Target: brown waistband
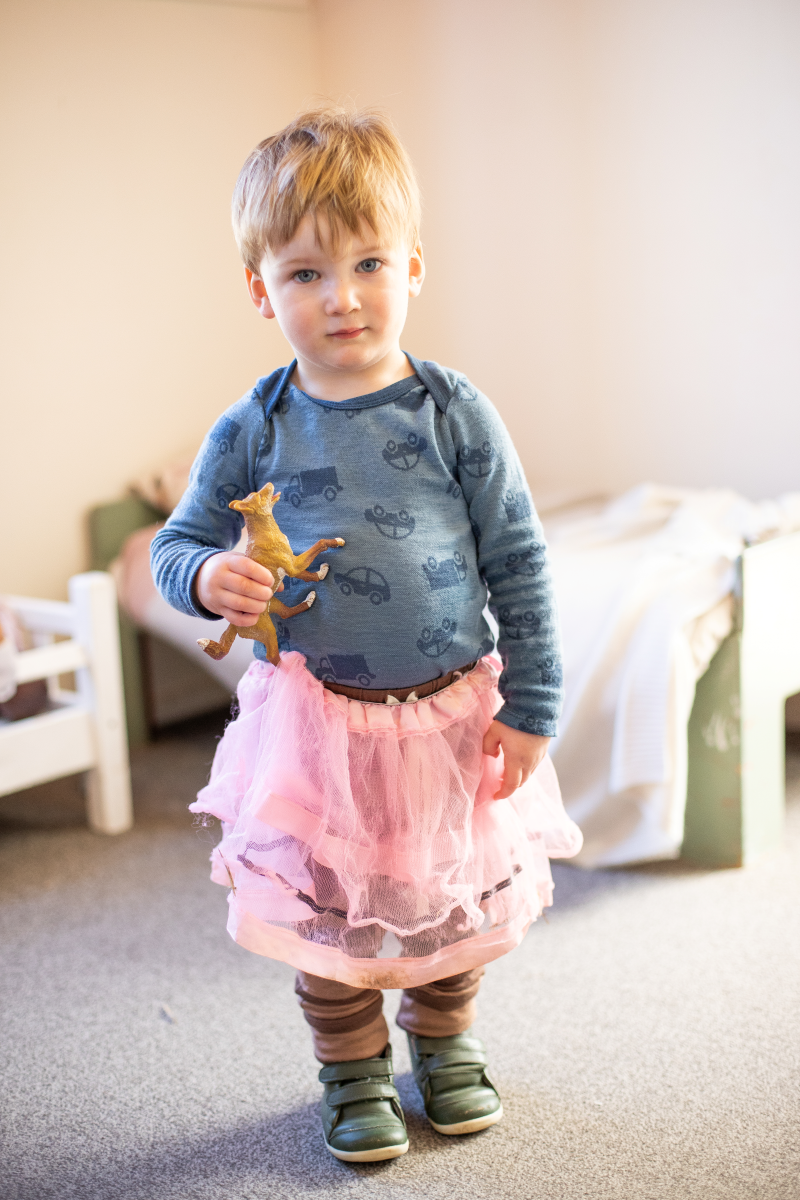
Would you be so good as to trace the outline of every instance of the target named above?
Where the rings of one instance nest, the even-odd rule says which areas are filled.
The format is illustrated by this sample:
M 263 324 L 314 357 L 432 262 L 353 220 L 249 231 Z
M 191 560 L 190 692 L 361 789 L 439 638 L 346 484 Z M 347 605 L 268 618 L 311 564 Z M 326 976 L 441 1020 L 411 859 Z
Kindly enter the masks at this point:
M 376 689 L 354 688 L 323 679 L 323 686 L 335 693 L 356 701 L 376 703 L 386 703 L 388 697 L 392 697 L 398 702 L 403 703 L 414 693 L 417 699 L 425 698 L 442 690 L 476 667 L 478 659 L 465 666 L 423 684 L 399 689 Z

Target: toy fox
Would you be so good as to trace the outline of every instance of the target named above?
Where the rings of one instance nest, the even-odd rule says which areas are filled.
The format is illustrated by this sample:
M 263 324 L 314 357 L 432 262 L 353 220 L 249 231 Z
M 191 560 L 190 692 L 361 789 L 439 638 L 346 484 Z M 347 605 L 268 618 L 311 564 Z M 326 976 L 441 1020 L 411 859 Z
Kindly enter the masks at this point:
M 229 507 L 243 514 L 248 535 L 246 555 L 270 570 L 278 583 L 287 575 L 307 581 L 322 581 L 329 571 L 329 564 L 323 564 L 316 573 L 307 569 L 321 550 L 345 545 L 344 538 L 321 539 L 299 556 L 294 554 L 287 538 L 280 529 L 272 513 L 272 509 L 281 496 L 269 481 L 260 491 L 251 493 L 243 499 L 230 501 Z M 275 596 L 253 626 L 229 626 L 218 642 L 208 639 L 198 639 L 198 643 L 207 654 L 216 660 L 224 658 L 237 636 L 262 642 L 266 649 L 268 660 L 275 665 L 279 664 L 278 640 L 270 614 L 275 613 L 285 619 L 308 610 L 316 599 L 316 592 L 311 591 L 301 603 L 289 608 Z

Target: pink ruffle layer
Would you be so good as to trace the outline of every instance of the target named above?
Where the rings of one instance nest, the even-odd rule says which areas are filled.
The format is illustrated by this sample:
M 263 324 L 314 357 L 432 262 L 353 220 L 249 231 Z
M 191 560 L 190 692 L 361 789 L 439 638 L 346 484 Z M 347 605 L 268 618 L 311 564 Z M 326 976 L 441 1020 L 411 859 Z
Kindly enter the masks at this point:
M 224 835 L 212 855 L 212 879 L 231 888 L 229 932 L 244 947 L 318 975 L 363 987 L 409 987 L 474 967 L 511 950 L 553 895 L 548 857 L 570 857 L 580 849 L 582 835 L 563 810 L 554 769 L 548 758 L 510 799 L 493 801 L 503 771 L 503 761 L 482 755 L 482 738 L 500 704 L 496 661 L 485 658 L 472 673 L 430 698 L 398 705 L 362 703 L 331 693 L 307 671 L 301 654 L 283 654 L 279 668 L 255 662 L 239 684 L 240 717 L 227 728 L 216 754 L 209 783 L 191 809 L 219 817 Z

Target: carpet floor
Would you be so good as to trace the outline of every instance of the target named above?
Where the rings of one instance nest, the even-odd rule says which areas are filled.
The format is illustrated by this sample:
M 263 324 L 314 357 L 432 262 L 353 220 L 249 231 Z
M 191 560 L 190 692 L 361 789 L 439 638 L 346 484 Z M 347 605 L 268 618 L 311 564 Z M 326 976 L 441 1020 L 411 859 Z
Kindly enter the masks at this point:
M 703 871 L 677 863 L 588 873 L 555 863 L 556 904 L 514 953 L 487 968 L 475 1032 L 485 1039 L 506 1115 L 501 1124 L 480 1134 L 446 1139 L 425 1121 L 400 1030 L 392 1037 L 412 1149 L 404 1158 L 383 1164 L 348 1165 L 332 1159 L 323 1146 L 316 1110 L 319 1087 L 307 1031 L 292 993 L 293 970 L 237 948 L 225 933 L 225 891 L 207 881 L 211 831 L 194 829 L 184 807 L 204 780 L 221 724 L 212 718 L 175 731 L 134 754 L 137 827 L 118 838 L 93 835 L 83 826 L 82 799 L 74 779 L 0 799 L 0 1041 L 2 1129 L 1 1200 L 322 1200 L 463 1200 L 799 1200 L 800 1189 L 800 754 L 792 752 L 788 765 L 789 815 L 785 847 L 747 870 Z M 387 992 L 387 1008 L 393 1017 L 400 994 Z

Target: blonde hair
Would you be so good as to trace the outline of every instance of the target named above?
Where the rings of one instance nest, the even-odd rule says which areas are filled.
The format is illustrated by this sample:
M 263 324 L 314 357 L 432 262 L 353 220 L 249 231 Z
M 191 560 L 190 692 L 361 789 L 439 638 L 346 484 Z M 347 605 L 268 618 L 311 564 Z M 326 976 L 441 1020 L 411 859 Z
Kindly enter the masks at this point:
M 240 173 L 233 195 L 232 218 L 235 237 L 245 265 L 257 275 L 266 249 L 276 250 L 291 240 L 304 216 L 311 215 L 319 239 L 319 215 L 326 216 L 334 252 L 348 233 L 357 235 L 365 223 L 377 235 L 405 239 L 411 248 L 418 243 L 420 217 L 419 190 L 409 158 L 387 119 L 376 112 L 327 107 L 301 114 L 277 134 L 262 141 L 249 156 Z

